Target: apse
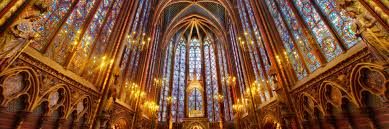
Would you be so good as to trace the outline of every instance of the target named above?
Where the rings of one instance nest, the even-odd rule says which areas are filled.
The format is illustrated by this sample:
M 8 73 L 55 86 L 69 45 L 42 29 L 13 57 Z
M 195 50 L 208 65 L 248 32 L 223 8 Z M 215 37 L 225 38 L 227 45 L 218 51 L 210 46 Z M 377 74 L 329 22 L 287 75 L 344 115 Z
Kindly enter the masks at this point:
M 188 19 L 177 31 L 169 40 L 165 52 L 165 56 L 162 76 L 166 81 L 162 88 L 160 95 L 160 108 L 159 121 L 167 121 L 170 115 L 175 123 L 181 123 L 186 118 L 207 118 L 208 121 L 213 122 L 217 122 L 222 119 L 219 117 L 224 117 L 229 121 L 233 115 L 232 110 L 231 86 L 229 88 L 222 78 L 229 75 L 226 58 L 224 55 L 225 51 L 223 47 L 225 43 L 220 39 L 216 35 L 206 22 L 205 22 L 195 16 Z M 171 105 L 171 113 L 167 112 L 168 105 Z M 167 96 L 172 98 L 171 103 L 166 100 Z M 219 100 L 218 95 L 223 96 L 223 100 Z M 221 112 L 226 115 L 221 116 Z M 223 104 L 224 110 L 221 107 Z

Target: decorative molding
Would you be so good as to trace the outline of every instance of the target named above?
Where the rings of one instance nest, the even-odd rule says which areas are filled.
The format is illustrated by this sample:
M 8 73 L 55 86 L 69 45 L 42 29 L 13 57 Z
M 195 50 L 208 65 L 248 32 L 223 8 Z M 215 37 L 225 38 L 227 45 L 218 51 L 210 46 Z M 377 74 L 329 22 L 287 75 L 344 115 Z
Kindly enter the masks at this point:
M 27 62 L 32 65 L 39 68 L 64 81 L 72 85 L 76 86 L 80 89 L 84 89 L 84 91 L 89 92 L 86 89 L 92 90 L 91 94 L 92 93 L 96 93 L 95 96 L 97 96 L 100 94 L 96 87 L 91 83 L 74 73 L 69 70 L 64 69 L 63 67 L 54 61 L 44 56 L 37 51 L 29 47 L 27 47 L 20 56 L 19 58 L 22 60 Z
M 13 15 L 26 0 L 14 0 L 17 2 L 13 2 L 15 1 L 13 0 L 8 3 L 1 3 L 0 6 L 0 17 L 1 17 L 0 20 L 0 26 L 1 26 Z M 12 5 L 7 10 L 7 7 L 5 6 L 10 6 L 10 4 L 14 4 Z M 2 14 L 1 13 L 3 13 L 4 10 L 4 14 Z M 6 4 L 8 5 L 4 5 L 5 4 Z
M 330 62 L 326 65 L 321 67 L 304 79 L 297 82 L 295 86 L 292 87 L 290 92 L 295 93 L 299 92 L 307 88 L 316 83 L 321 81 L 326 78 L 333 76 L 336 73 L 358 62 L 361 62 L 362 59 L 365 59 L 370 56 L 370 53 L 367 48 L 365 44 L 361 43 L 355 46 L 345 53 L 339 56 L 332 61 Z

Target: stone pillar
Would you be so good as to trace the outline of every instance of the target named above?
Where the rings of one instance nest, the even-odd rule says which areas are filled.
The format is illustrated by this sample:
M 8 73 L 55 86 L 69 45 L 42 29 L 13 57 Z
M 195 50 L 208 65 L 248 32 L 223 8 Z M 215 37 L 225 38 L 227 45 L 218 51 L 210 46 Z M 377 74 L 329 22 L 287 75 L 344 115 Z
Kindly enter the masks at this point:
M 106 126 L 109 124 L 107 124 L 110 119 L 110 115 L 106 112 L 105 113 L 104 111 L 100 117 L 100 129 L 104 129 L 108 127 Z

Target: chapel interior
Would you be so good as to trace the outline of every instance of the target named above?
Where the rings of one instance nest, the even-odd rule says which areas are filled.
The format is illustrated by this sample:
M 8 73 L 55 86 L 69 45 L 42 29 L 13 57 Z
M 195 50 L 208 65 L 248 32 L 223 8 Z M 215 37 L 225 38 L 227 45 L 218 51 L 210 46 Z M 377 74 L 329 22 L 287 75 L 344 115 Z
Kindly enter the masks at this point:
M 389 129 L 389 0 L 0 0 L 0 129 Z

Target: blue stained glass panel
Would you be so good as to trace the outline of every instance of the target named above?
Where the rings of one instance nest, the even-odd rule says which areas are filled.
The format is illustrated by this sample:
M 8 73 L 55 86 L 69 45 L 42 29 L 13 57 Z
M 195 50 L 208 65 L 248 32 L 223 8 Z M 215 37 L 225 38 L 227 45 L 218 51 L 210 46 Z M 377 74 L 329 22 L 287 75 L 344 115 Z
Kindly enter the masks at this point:
M 329 31 L 330 28 L 327 27 L 315 8 L 313 7 L 312 3 L 308 0 L 293 0 L 296 5 L 296 6 L 305 22 L 308 26 L 316 40 L 322 52 L 328 61 L 330 61 L 336 57 L 338 55 L 342 53 L 342 51 L 340 47 L 335 40 L 335 37 Z

